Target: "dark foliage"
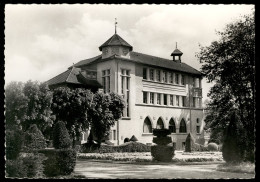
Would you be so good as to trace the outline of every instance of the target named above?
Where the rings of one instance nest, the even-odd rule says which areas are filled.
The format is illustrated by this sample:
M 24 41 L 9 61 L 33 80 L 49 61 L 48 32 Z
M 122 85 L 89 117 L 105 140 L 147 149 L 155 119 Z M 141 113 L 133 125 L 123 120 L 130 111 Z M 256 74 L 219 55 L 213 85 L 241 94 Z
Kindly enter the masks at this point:
M 6 176 L 9 177 L 15 177 L 19 178 L 26 177 L 26 169 L 23 164 L 23 161 L 21 159 L 17 159 L 15 160 L 6 160 Z
M 45 154 L 45 155 L 48 159 L 44 161 L 44 174 L 49 177 L 61 175 L 68 175 L 72 173 L 75 167 L 76 161 L 76 151 L 72 149 L 48 149 L 43 150 L 39 150 L 39 152 Z
M 154 145 L 156 146 L 151 146 L 151 152 L 153 159 L 153 160 L 166 162 L 170 162 L 174 156 L 174 147 L 172 146 Z
M 188 152 L 195 151 L 195 140 L 191 133 L 189 133 L 185 141 L 185 152 Z
M 54 148 L 58 149 L 67 148 L 71 147 L 72 142 L 70 138 L 70 136 L 64 123 L 65 122 L 59 121 L 55 124 L 53 131 L 53 144 Z
M 139 140 L 133 135 L 130 139 L 130 141 L 135 142 Z
M 172 140 L 170 136 L 165 136 L 167 137 L 158 137 L 160 138 L 156 137 L 153 137 L 153 143 L 155 143 L 159 145 L 166 145 L 172 142 Z
M 125 138 L 124 140 L 124 144 L 125 143 L 130 141 L 129 138 Z
M 238 130 L 236 122 L 236 117 L 235 113 L 234 113 L 231 118 L 230 122 L 225 134 L 225 138 L 223 143 L 222 150 L 223 159 L 227 162 L 239 162 L 242 160 L 241 151 L 239 145 L 239 139 Z
M 12 130 L 6 130 L 6 158 L 9 159 L 16 159 L 18 157 L 23 145 L 23 141 L 24 135 L 23 131 L 17 128 L 16 128 Z
M 153 129 L 153 135 L 159 137 L 164 137 L 172 133 L 171 132 L 169 129 Z
M 104 145 L 92 144 L 88 143 L 82 144 L 82 152 L 85 153 L 107 153 L 124 152 L 149 152 L 151 151 L 151 147 L 141 143 L 137 142 L 127 142 L 123 144 L 118 146 Z
M 46 148 L 47 144 L 46 145 L 46 141 L 42 133 L 38 128 L 36 124 L 34 124 L 29 127 L 29 129 L 25 132 L 24 143 L 24 148 L 22 148 L 26 151 L 30 151 L 34 149 L 41 149 Z

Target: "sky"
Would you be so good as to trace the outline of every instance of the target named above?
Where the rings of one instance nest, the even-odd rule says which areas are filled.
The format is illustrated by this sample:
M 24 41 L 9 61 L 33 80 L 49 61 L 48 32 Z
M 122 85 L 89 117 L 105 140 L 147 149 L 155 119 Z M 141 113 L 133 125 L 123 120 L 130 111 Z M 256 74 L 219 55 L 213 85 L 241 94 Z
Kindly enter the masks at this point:
M 146 4 L 142 5 L 129 5 L 81 4 L 70 5 L 66 4 L 52 5 L 9 5 L 5 5 L 5 79 L 6 85 L 12 81 L 20 81 L 25 82 L 29 80 L 44 82 L 65 71 L 73 64 L 81 60 L 93 57 L 101 54 L 98 48 L 101 45 L 114 34 L 115 28 L 115 18 L 117 18 L 117 33 L 133 47 L 133 51 L 151 55 L 168 59 L 173 59 L 170 55 L 175 48 L 177 41 L 179 50 L 183 51 L 182 61 L 198 70 L 200 69 L 201 65 L 195 55 L 199 52 L 199 45 L 204 47 L 219 39 L 215 31 L 223 31 L 226 25 L 238 19 L 243 15 L 251 13 L 255 5 L 150 5 Z M 208 99 L 207 94 L 213 83 L 207 83 L 205 77 L 202 82 L 203 92 L 203 100 Z

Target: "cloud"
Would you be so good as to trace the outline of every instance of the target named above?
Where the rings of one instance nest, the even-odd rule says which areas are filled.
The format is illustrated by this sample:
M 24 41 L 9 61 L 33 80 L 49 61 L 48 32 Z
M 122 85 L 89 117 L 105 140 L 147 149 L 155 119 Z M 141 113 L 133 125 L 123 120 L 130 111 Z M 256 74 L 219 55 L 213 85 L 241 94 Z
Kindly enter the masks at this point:
M 118 34 L 133 46 L 134 51 L 140 52 L 156 56 L 171 59 L 170 54 L 175 48 L 175 43 L 178 42 L 178 48 L 184 53 L 181 60 L 197 69 L 201 68 L 194 54 L 199 51 L 198 43 L 204 46 L 208 45 L 217 38 L 214 30 L 222 30 L 226 24 L 239 17 L 240 14 L 250 13 L 253 6 L 241 5 L 216 5 L 212 6 L 208 5 L 199 6 L 189 5 L 88 5 L 77 5 L 7 5 L 5 9 L 5 69 L 6 74 L 5 79 L 7 83 L 13 80 L 20 81 L 34 80 L 45 81 L 64 71 L 73 64 L 81 60 L 101 54 L 98 47 L 114 34 L 114 18 L 118 19 Z M 203 95 L 205 96 L 211 85 L 203 82 L 204 88 Z

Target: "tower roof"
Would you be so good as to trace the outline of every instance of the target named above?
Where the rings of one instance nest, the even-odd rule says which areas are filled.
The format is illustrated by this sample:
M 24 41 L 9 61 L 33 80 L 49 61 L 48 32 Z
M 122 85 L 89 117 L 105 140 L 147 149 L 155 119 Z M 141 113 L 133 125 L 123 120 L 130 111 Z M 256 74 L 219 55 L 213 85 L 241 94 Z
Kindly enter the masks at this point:
M 171 54 L 171 56 L 180 55 L 184 54 L 180 51 L 180 50 L 176 48 Z
M 131 52 L 133 48 L 130 44 L 129 44 L 116 33 L 104 43 L 99 47 L 100 52 L 101 51 L 103 47 L 112 46 L 122 46 L 129 47 Z

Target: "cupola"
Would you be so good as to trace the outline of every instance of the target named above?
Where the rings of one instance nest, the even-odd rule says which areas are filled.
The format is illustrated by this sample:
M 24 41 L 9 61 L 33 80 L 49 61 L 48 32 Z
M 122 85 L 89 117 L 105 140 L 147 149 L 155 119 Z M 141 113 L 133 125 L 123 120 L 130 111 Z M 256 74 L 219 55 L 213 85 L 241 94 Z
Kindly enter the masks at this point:
M 183 53 L 178 49 L 177 48 L 177 41 L 176 43 L 176 48 L 171 54 L 172 57 L 173 55 L 173 61 L 178 62 L 176 63 L 181 63 L 181 57 Z
M 127 58 L 130 58 L 129 52 L 133 50 L 133 47 L 129 44 L 122 38 L 117 34 L 116 28 L 117 22 L 115 22 L 115 34 L 99 47 L 99 50 L 102 51 L 102 59 L 115 55 Z

